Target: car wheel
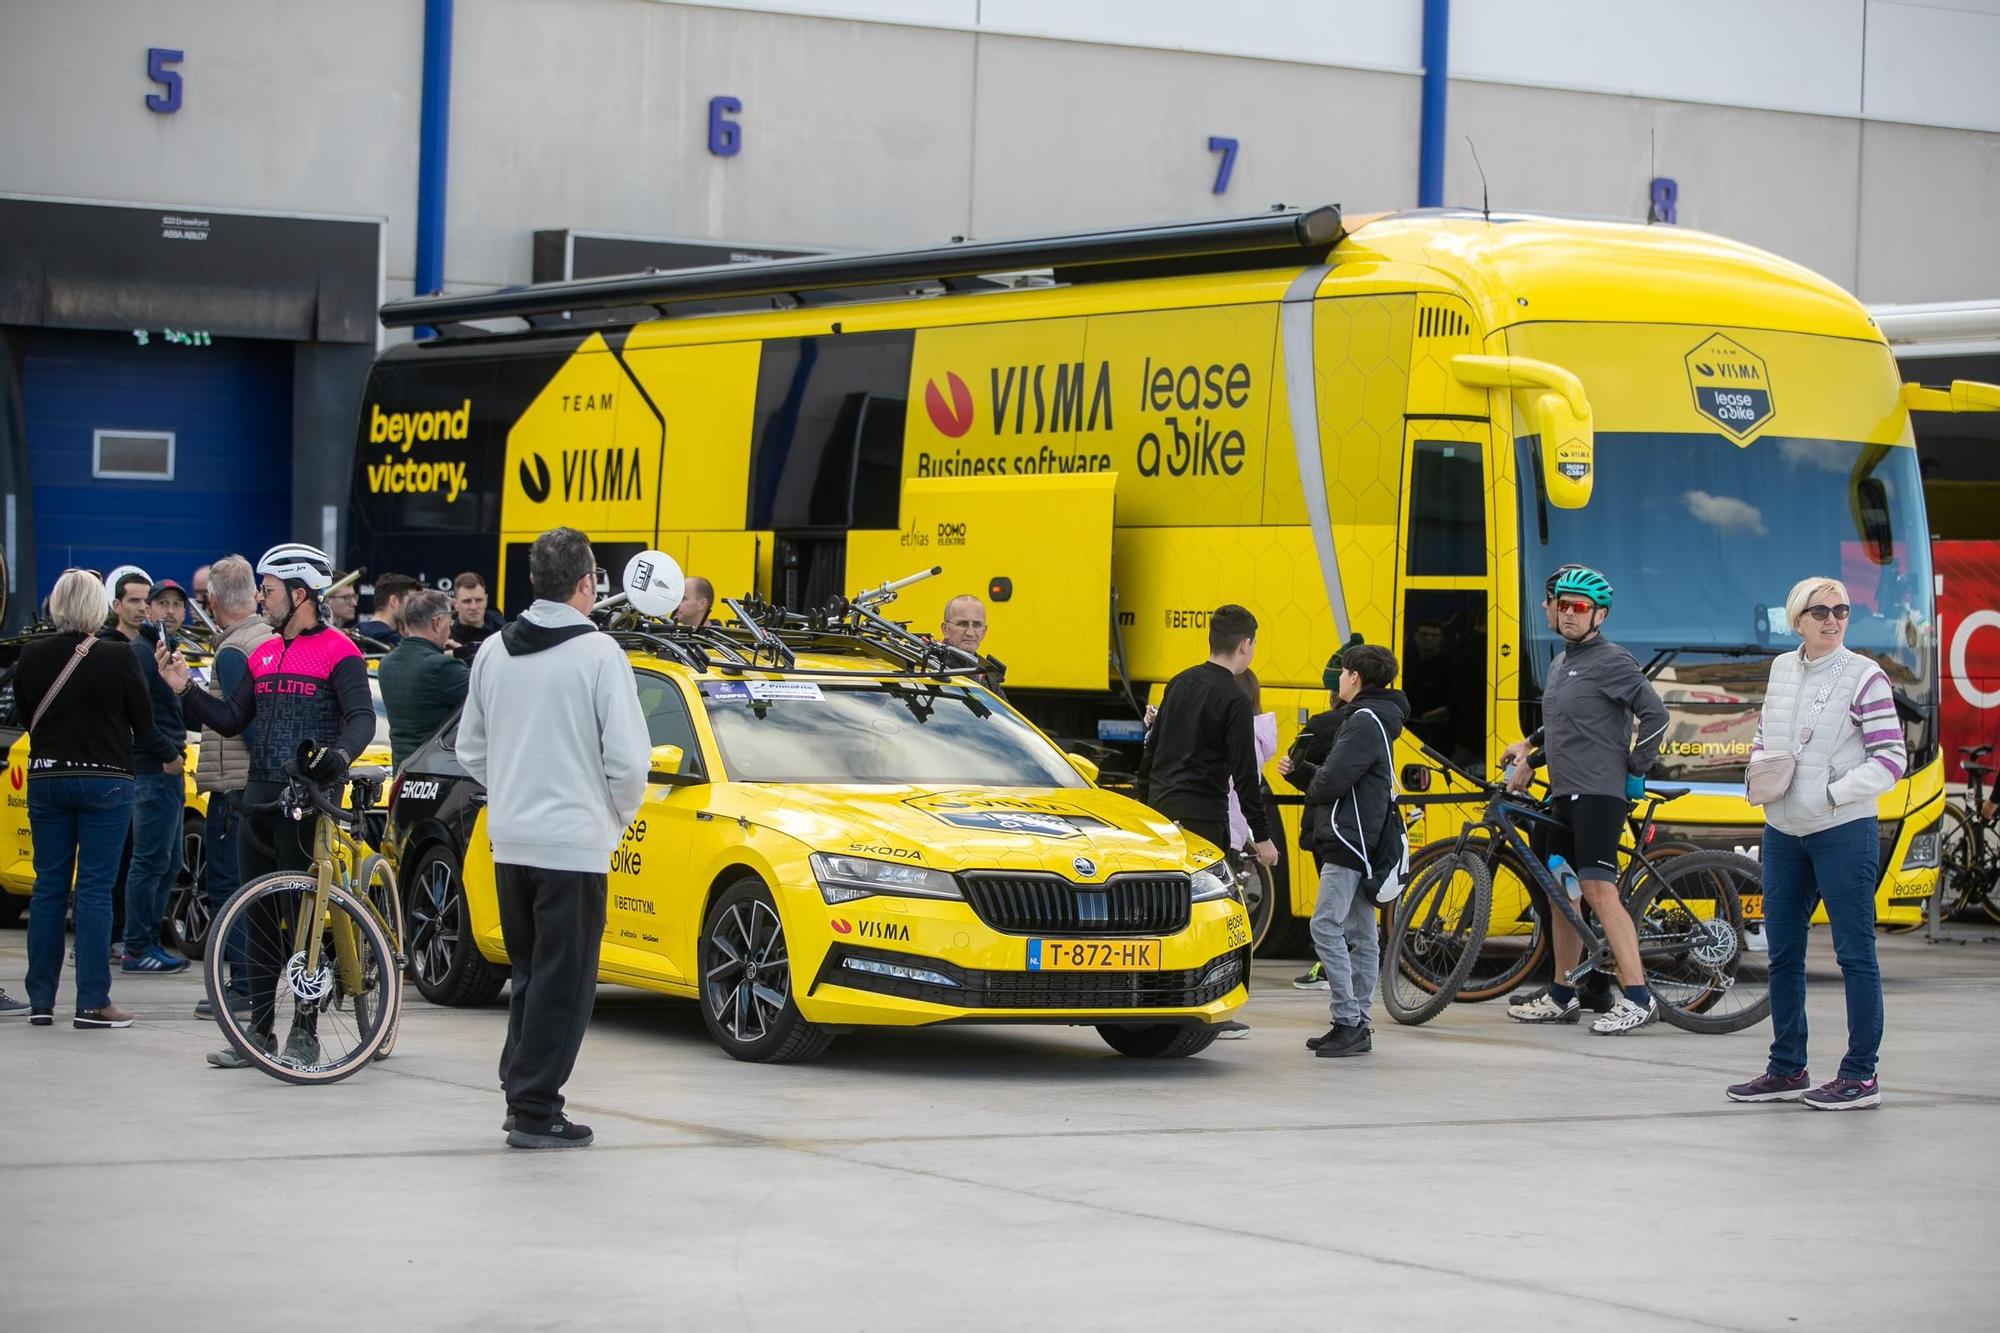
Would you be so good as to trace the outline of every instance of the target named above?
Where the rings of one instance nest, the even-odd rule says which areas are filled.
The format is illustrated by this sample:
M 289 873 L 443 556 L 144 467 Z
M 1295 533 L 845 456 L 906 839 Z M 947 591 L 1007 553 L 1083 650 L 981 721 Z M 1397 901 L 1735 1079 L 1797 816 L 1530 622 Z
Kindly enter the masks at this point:
M 1144 1025 L 1103 1024 L 1097 1026 L 1098 1033 L 1113 1050 L 1122 1055 L 1137 1058 L 1183 1058 L 1203 1051 L 1218 1038 L 1218 1027 L 1206 1024 L 1194 1025 L 1156 1024 Z
M 166 929 L 171 945 L 191 961 L 203 959 L 213 913 L 206 886 L 205 817 L 189 810 L 184 816 L 181 871 L 170 894 L 166 918 Z
M 702 1017 L 712 1037 L 731 1057 L 748 1062 L 787 1063 L 814 1059 L 829 1047 L 833 1034 L 801 1017 L 793 993 L 793 976 L 781 918 L 768 889 L 753 876 L 732 883 L 714 902 L 704 924 L 698 950 Z
M 449 848 L 435 845 L 423 849 L 403 887 L 407 920 L 404 945 L 419 991 L 432 1003 L 459 1008 L 491 1003 L 506 982 L 506 973 L 487 961 L 480 953 L 470 929 L 459 859 Z

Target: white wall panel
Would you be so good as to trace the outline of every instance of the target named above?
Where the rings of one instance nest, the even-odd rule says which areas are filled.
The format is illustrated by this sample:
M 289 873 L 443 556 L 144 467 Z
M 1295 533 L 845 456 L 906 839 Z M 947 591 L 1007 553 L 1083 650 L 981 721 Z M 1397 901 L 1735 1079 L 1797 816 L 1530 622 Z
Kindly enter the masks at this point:
M 1957 6 L 1874 1 L 1869 8 L 1864 111 L 1869 117 L 1923 124 L 2000 131 L 2000 0 L 1989 0 L 1975 8 L 1966 0 L 1957 0 Z
M 1257 57 L 1339 66 L 1414 71 L 1421 67 L 1422 0 L 1370 0 L 1366 3 L 1329 3 L 1325 0 L 1236 0 L 1226 5 L 1203 0 L 1027 0 L 981 0 L 980 25 L 983 31 Z
M 1097 225 L 1255 212 L 1276 201 L 1304 205 L 1335 202 L 1356 211 L 1414 205 L 1419 81 L 1411 76 L 1082 44 L 988 37 L 980 41 L 977 92 L 978 149 L 972 185 L 974 233 L 995 236 Z M 1212 134 L 1238 138 L 1240 148 L 1227 194 L 1213 195 L 1218 158 L 1205 147 Z
M 1863 50 L 1863 0 L 1672 0 L 1457 0 L 1452 6 L 1451 70 L 1455 77 L 1837 115 L 1859 114 Z
M 0 0 L 0 189 L 27 194 L 270 211 L 411 218 L 415 207 L 423 10 L 402 0 L 344 0 L 341 5 L 290 6 L 279 20 L 239 0 L 186 0 L 167 8 L 146 0 L 78 0 L 74 4 Z M 143 98 L 162 90 L 147 79 L 147 49 L 156 46 L 184 51 L 182 109 L 168 115 L 148 111 Z M 388 228 L 388 275 L 406 289 L 413 270 L 413 225 L 404 221 Z
M 1863 126 L 1862 176 L 1858 195 L 1860 270 L 1856 290 L 1866 300 L 1908 302 L 2000 297 L 2000 245 L 1995 244 L 1993 219 L 2000 216 L 2000 134 L 1977 134 L 1920 126 L 1870 122 Z

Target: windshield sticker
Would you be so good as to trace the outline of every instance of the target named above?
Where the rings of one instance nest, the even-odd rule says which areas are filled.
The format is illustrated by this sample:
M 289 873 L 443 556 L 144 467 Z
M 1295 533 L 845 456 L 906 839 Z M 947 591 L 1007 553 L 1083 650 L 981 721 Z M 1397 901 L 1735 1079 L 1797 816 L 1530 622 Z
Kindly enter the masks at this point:
M 1769 371 L 1763 358 L 1729 337 L 1715 333 L 1687 354 L 1685 359 L 1697 412 L 1715 423 L 1740 444 L 1772 418 L 1775 410 Z
M 953 827 L 1068 839 L 1082 836 L 1088 832 L 1112 827 L 1106 822 L 1067 802 L 1042 798 L 965 795 L 931 795 L 911 799 L 905 803 Z
M 797 681 L 749 681 L 747 685 L 749 697 L 758 701 L 781 700 L 797 700 L 822 701 L 824 697 L 821 687 L 817 683 Z
M 744 682 L 700 682 L 700 691 L 706 699 L 729 702 L 748 702 L 751 698 L 750 690 Z

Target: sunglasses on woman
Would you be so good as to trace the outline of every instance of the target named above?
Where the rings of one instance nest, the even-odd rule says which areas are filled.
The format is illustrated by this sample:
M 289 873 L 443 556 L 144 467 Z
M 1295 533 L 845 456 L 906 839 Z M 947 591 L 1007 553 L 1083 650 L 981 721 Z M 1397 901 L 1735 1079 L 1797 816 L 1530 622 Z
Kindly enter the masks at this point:
M 1850 617 L 1851 607 L 1848 603 L 1829 605 L 1814 605 L 1806 608 L 1804 612 L 1816 621 L 1823 623 L 1830 617 L 1844 622 Z

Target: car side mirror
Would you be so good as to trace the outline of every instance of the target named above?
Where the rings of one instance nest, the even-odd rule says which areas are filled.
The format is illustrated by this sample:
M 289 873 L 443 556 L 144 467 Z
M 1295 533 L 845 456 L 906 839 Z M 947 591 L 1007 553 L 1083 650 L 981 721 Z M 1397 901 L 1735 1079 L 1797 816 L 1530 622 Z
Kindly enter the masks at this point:
M 1081 755 L 1067 751 L 1065 756 L 1073 767 L 1089 782 L 1094 785 L 1099 781 L 1100 769 L 1095 762 Z
M 662 744 L 651 748 L 649 766 L 649 782 L 685 785 L 702 781 L 698 774 L 682 772 L 686 754 L 681 747 L 673 744 Z

